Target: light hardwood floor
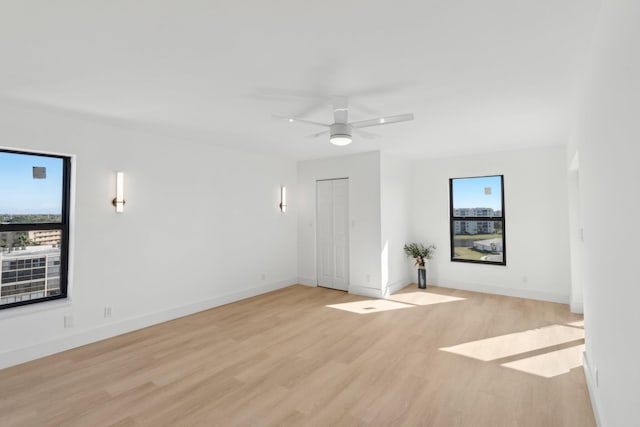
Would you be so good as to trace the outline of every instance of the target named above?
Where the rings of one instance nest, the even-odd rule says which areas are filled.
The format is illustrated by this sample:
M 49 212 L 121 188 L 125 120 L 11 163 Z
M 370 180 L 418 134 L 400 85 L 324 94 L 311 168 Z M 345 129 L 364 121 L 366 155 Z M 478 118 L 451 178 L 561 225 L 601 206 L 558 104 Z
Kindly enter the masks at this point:
M 497 336 L 579 321 L 564 305 L 433 287 L 424 292 L 413 286 L 403 289 L 400 299 L 414 303 L 399 309 L 375 312 L 376 300 L 361 304 L 365 315 L 326 306 L 367 300 L 338 291 L 300 286 L 293 286 L 0 371 L 0 426 L 234 426 L 238 425 L 371 426 L 595 426 L 582 367 L 549 378 L 504 367 L 503 363 L 571 347 L 584 341 L 565 342 L 542 348 L 526 349 L 526 353 L 485 361 L 440 349 Z M 435 294 L 458 297 L 462 300 L 425 305 Z

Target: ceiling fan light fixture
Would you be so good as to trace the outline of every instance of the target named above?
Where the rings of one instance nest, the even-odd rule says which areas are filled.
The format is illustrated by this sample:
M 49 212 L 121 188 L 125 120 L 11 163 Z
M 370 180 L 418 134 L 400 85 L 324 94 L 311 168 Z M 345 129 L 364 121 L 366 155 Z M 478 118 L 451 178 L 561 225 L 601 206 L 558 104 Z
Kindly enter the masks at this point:
M 344 146 L 349 144 L 352 142 L 351 129 L 351 125 L 347 123 L 335 123 L 330 126 L 330 142 L 337 146 Z
M 344 146 L 349 144 L 353 141 L 351 135 L 341 134 L 330 135 L 330 142 L 335 145 L 338 146 Z

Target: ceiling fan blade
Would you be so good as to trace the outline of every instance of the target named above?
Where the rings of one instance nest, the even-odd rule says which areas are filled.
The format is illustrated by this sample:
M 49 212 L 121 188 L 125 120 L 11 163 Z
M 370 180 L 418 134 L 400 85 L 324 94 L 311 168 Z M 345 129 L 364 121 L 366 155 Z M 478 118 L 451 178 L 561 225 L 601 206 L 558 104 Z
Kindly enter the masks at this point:
M 294 122 L 298 122 L 303 123 L 314 125 L 325 127 L 330 127 L 330 124 L 327 124 L 308 120 L 297 118 L 284 116 L 276 115 L 272 115 L 276 118 L 280 119 L 284 119 L 292 123 Z
M 359 136 L 366 139 L 375 139 L 376 137 L 376 135 L 370 132 L 365 131 L 361 129 L 356 128 L 352 128 L 352 131 Z
M 348 98 L 345 96 L 333 96 L 334 116 L 334 123 L 341 123 L 346 124 L 348 121 Z
M 351 123 L 352 128 L 359 128 L 390 124 L 400 122 L 414 120 L 414 115 L 410 113 L 408 114 L 404 114 L 384 117 L 355 122 Z
M 308 103 L 303 107 L 300 110 L 296 111 L 296 116 L 299 117 L 309 116 L 319 110 L 325 108 L 329 105 L 331 105 L 330 101 L 327 97 L 323 98 L 318 98 L 318 99 Z
M 416 85 L 417 83 L 414 81 L 405 81 L 392 84 L 382 85 L 373 87 L 369 87 L 354 91 L 350 92 L 349 94 L 352 98 L 357 97 L 365 97 L 376 96 L 398 92 Z
M 323 135 L 328 134 L 329 134 L 330 131 L 328 130 L 326 131 L 324 131 L 316 133 L 309 135 L 305 136 L 308 138 L 316 138 Z

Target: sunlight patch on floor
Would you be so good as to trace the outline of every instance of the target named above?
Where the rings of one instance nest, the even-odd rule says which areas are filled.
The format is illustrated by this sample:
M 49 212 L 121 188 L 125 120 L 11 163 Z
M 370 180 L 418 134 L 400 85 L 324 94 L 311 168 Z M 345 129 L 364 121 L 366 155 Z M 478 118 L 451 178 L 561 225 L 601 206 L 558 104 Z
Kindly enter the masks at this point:
M 440 350 L 449 352 L 485 361 L 489 361 L 541 349 L 552 346 L 566 343 L 577 340 L 584 339 L 584 330 L 573 327 L 561 325 L 554 325 L 552 326 L 499 336 L 470 342 L 450 347 L 442 348 Z
M 584 344 L 567 348 L 503 364 L 501 366 L 536 375 L 548 378 L 554 377 L 568 372 L 572 369 L 582 366 L 583 353 L 585 348 Z
M 568 325 L 576 327 L 584 327 L 584 320 L 582 320 L 578 321 L 569 323 L 566 324 Z
M 411 292 L 407 293 L 402 293 L 388 296 L 386 299 L 388 300 L 422 306 L 442 303 L 465 300 L 465 298 L 454 297 L 445 295 L 423 292 Z
M 412 305 L 381 299 L 370 299 L 372 300 L 357 301 L 346 303 L 327 305 L 326 307 L 333 308 L 359 314 L 364 314 L 380 312 L 401 309 L 415 307 Z

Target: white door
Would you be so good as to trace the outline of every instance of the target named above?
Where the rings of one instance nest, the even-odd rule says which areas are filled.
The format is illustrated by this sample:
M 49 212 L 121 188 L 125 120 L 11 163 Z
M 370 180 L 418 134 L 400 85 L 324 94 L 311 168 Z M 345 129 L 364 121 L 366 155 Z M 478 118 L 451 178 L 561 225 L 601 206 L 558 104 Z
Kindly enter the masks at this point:
M 349 232 L 348 205 L 348 179 L 329 180 L 317 181 L 317 279 L 320 286 L 348 291 L 349 279 L 349 241 L 348 236 Z

